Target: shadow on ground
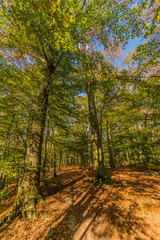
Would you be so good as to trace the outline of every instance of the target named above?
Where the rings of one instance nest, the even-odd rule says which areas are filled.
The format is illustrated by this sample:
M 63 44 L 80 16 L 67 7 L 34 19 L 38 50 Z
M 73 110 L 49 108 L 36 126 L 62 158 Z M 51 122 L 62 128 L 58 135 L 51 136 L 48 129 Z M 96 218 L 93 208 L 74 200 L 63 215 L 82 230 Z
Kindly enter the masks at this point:
M 56 179 L 59 180 L 59 186 L 54 186 L 48 189 L 43 189 L 46 191 L 45 196 L 50 196 L 55 194 L 60 191 L 61 193 L 60 201 L 62 201 L 66 196 L 71 198 L 71 203 L 69 207 L 53 221 L 49 223 L 46 230 L 41 233 L 37 239 L 41 239 L 45 236 L 48 229 L 52 230 L 52 237 L 49 239 L 56 240 L 64 239 L 67 240 L 96 240 L 100 239 L 104 240 L 117 239 L 124 239 L 128 240 L 133 239 L 140 240 L 145 239 L 152 240 L 156 239 L 153 236 L 157 233 L 152 230 L 151 226 L 145 219 L 144 214 L 139 214 L 141 211 L 140 204 L 128 194 L 128 199 L 125 195 L 129 188 L 129 194 L 131 190 L 139 194 L 138 188 L 141 189 L 140 194 L 144 193 L 150 195 L 151 187 L 149 181 L 144 183 L 142 179 L 138 179 L 134 175 L 133 171 L 126 171 L 127 174 L 125 184 L 123 179 L 118 178 L 115 185 L 100 185 L 90 184 L 84 175 L 79 170 L 78 174 L 76 169 L 71 172 L 65 171 Z M 135 179 L 129 180 L 130 177 L 135 177 Z

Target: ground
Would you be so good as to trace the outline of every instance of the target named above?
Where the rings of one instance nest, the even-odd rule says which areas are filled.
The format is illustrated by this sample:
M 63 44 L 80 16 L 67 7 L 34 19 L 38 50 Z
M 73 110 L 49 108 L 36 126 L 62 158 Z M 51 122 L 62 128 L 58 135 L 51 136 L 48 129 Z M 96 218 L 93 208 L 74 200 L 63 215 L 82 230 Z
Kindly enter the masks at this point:
M 129 167 L 118 167 L 112 174 L 113 185 L 107 185 L 94 184 L 84 170 L 73 167 L 68 167 L 61 170 L 56 178 L 53 178 L 53 173 L 49 173 L 47 182 L 41 186 L 45 202 L 37 205 L 37 219 L 31 220 L 23 219 L 19 216 L 13 220 L 11 224 L 0 233 L 0 239 L 5 240 L 36 240 L 45 239 L 49 228 L 52 233 L 52 240 L 134 240 L 160 240 L 160 176 L 154 171 L 150 172 L 153 174 L 148 175 L 143 168 Z M 14 200 L 16 192 L 12 192 L 10 197 L 1 208 L 0 213 L 0 218 L 4 213 L 8 211 Z

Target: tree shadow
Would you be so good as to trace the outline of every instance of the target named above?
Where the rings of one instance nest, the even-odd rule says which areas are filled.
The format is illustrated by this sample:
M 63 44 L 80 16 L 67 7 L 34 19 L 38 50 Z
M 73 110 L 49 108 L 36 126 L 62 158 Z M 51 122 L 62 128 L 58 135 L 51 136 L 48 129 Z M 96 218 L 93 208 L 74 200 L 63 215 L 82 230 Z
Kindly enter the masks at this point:
M 146 196 L 150 197 L 155 193 L 157 192 L 157 186 L 160 185 L 160 177 L 158 176 L 151 175 L 147 175 L 141 170 L 144 170 L 144 167 L 138 169 L 135 167 L 131 169 L 130 170 L 127 166 L 126 168 L 123 169 L 123 168 L 118 172 L 118 176 L 116 176 L 116 173 L 113 177 L 113 181 L 119 186 L 129 192 L 134 191 L 134 193 L 138 195 L 140 194 L 146 197 Z
M 152 236 L 157 236 L 157 232 L 154 232 L 152 228 L 141 213 L 138 212 L 140 208 L 139 203 L 136 203 L 136 198 L 139 194 L 144 197 L 146 194 L 151 195 L 150 191 L 152 191 L 149 181 L 142 182 L 144 179 L 133 177 L 134 172 L 127 172 L 115 181 L 113 185 L 101 185 L 91 184 L 83 171 L 73 168 L 72 170 L 66 171 L 61 171 L 56 178 L 56 185 L 42 186 L 42 188 L 45 198 L 50 197 L 47 199 L 48 209 L 45 202 L 44 208 L 41 212 L 40 221 L 43 219 L 44 228 L 37 233 L 35 239 L 45 239 L 48 229 L 52 229 L 52 236 L 49 240 L 95 240 L 120 239 L 129 240 L 133 237 L 138 240 L 146 239 L 151 240 L 156 239 Z M 145 211 L 149 209 L 150 205 L 147 207 L 147 201 L 142 204 L 146 207 Z M 134 194 L 134 198 L 130 197 L 130 192 Z M 128 200 L 128 206 L 125 205 Z M 51 182 L 55 179 L 51 178 Z M 67 205 L 65 201 L 69 201 Z M 125 176 L 125 175 L 127 176 L 124 182 Z
M 86 176 L 82 171 L 79 171 L 77 172 L 77 169 L 73 168 L 70 168 L 69 171 L 65 169 L 63 172 L 59 172 L 57 176 L 58 177 L 52 177 L 48 178 L 48 184 L 46 185 L 41 186 L 41 192 L 43 193 L 43 197 L 46 198 L 55 194 L 58 192 L 62 191 L 67 188 L 70 187 L 82 179 Z M 79 177 L 77 177 L 78 174 L 76 174 L 79 172 Z
M 124 183 L 126 184 L 122 184 L 121 188 L 127 192 L 128 194 L 134 191 L 134 195 L 138 197 L 141 196 L 139 197 L 144 197 L 153 198 L 155 193 L 157 193 L 157 189 L 154 185 L 153 182 L 150 181 L 148 184 L 140 181 L 134 181 L 128 180 Z M 156 184 L 158 185 L 157 181 Z
M 51 239 L 57 240 L 61 238 L 64 239 L 68 239 L 66 240 L 72 239 L 74 234 L 78 229 L 83 221 L 89 217 L 92 217 L 93 212 L 95 212 L 95 207 L 97 204 L 98 199 L 96 195 L 99 193 L 100 194 L 102 193 L 102 189 L 100 185 L 93 185 L 95 186 L 90 186 L 90 187 L 84 195 L 77 200 L 76 201 L 72 199 L 72 203 L 70 207 L 62 214 L 51 223 L 47 226 L 50 227 L 54 224 L 57 226 L 53 229 L 54 235 Z M 63 217 L 61 221 L 57 224 L 55 223 L 62 217 Z M 41 237 L 45 234 L 43 233 L 38 237 Z
M 84 175 L 80 177 L 75 179 L 70 182 L 69 182 L 66 184 L 62 185 L 60 184 L 57 186 L 48 185 L 42 189 L 43 193 L 45 191 L 46 193 L 42 195 L 46 198 L 47 198 L 47 197 L 57 193 L 58 192 L 63 191 L 64 189 L 72 186 L 79 181 L 85 177 L 85 175 Z
M 66 196 L 71 198 L 71 203 L 65 211 L 57 216 L 57 218 L 47 224 L 47 228 L 37 237 L 40 239 L 46 236 L 48 229 L 52 229 L 52 237 L 49 239 L 56 240 L 60 239 L 69 240 L 95 240 L 102 239 L 100 240 L 113 239 L 123 239 L 127 240 L 133 237 L 137 240 L 141 240 L 145 238 L 152 240 L 154 240 L 153 235 L 157 234 L 146 221 L 144 217 L 137 213 L 139 210 L 139 205 L 134 198 L 132 201 L 129 194 L 128 199 L 125 199 L 125 195 L 121 194 L 121 191 L 126 192 L 131 190 L 134 191 L 135 196 L 139 193 L 145 197 L 147 193 L 150 197 L 150 191 L 152 191 L 149 181 L 144 183 L 141 179 L 136 178 L 131 180 L 129 179 L 125 180 L 125 185 L 123 179 L 118 179 L 115 183 L 119 185 L 103 185 L 89 184 L 88 180 L 85 175 L 82 175 L 77 178 L 77 171 L 73 169 L 73 174 L 71 177 L 71 173 L 66 171 L 62 173 L 59 187 L 53 187 L 46 196 L 52 195 L 59 191 L 63 191 L 61 195 L 59 194 L 58 200 L 62 201 Z M 127 167 L 126 170 L 126 175 L 133 177 L 134 171 L 127 172 Z M 126 208 L 125 201 L 130 202 Z M 64 179 L 68 179 L 66 185 Z M 86 184 L 83 188 L 82 186 Z
M 105 239 L 102 237 L 107 236 L 107 239 L 115 239 L 111 237 L 115 236 L 116 239 L 131 239 L 131 237 L 135 237 L 133 239 L 141 240 L 145 237 L 147 237 L 147 239 L 154 240 L 154 238 L 148 234 L 146 230 L 150 227 L 145 221 L 142 217 L 140 217 L 136 216 L 136 209 L 138 208 L 138 204 L 134 202 L 132 203 L 127 211 L 126 210 L 123 206 L 119 206 L 117 203 L 113 202 L 113 203 L 108 205 L 108 207 L 99 209 L 98 217 L 97 221 L 93 223 L 92 230 L 94 233 L 95 239 Z M 101 227 L 103 219 L 105 219 L 105 221 L 109 223 L 100 231 L 99 224 Z
M 104 186 L 100 185 L 91 185 L 83 195 L 76 201 L 72 200 L 72 203 L 68 209 L 56 219 L 48 225 L 48 228 L 52 227 L 53 234 L 51 239 L 54 240 L 62 239 L 69 240 L 81 240 L 86 239 L 90 240 L 95 239 L 115 239 L 111 236 L 117 236 L 117 239 L 131 239 L 131 236 L 134 235 L 135 239 L 139 240 L 143 239 L 143 236 L 148 237 L 148 239 L 153 240 L 153 238 L 147 234 L 146 229 L 151 228 L 145 221 L 143 217 L 136 216 L 136 210 L 139 206 L 134 202 L 132 202 L 128 210 L 122 206 L 120 208 L 118 201 L 121 197 L 120 195 L 117 199 L 117 192 L 115 195 L 115 186 L 109 186 L 107 193 Z M 43 236 L 47 233 L 43 232 L 39 237 Z M 106 195 L 102 200 L 101 195 Z

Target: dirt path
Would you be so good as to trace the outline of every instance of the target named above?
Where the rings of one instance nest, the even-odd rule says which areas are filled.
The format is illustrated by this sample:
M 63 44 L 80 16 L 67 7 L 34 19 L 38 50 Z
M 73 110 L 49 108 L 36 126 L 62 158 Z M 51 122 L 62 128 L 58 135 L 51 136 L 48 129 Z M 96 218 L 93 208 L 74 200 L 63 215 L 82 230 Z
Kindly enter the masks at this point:
M 26 239 L 33 240 L 45 239 L 49 228 L 52 233 L 52 240 L 118 240 L 122 239 L 127 240 L 160 240 L 160 198 L 156 197 L 160 194 L 160 177 L 155 175 L 149 176 L 143 174 L 143 169 L 128 168 L 123 167 L 114 172 L 112 178 L 116 184 L 112 185 L 99 185 L 91 184 L 90 178 L 86 176 L 85 172 L 74 167 L 70 167 L 59 172 L 55 183 L 55 178 L 51 175 L 47 186 L 42 186 L 42 191 L 46 202 L 37 206 L 37 220 L 25 220 L 17 217 L 7 229 L 0 234 L 0 239 L 5 240 L 22 240 Z M 14 199 L 12 197 L 6 206 L 9 207 Z M 3 213 L 9 209 L 5 208 L 1 212 Z

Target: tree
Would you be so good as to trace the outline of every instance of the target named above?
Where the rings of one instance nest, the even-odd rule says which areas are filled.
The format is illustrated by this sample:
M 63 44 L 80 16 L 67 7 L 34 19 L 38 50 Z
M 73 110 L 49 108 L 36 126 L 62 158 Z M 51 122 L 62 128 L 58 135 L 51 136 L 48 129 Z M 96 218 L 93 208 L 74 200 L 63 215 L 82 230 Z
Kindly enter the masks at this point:
M 57 30 L 61 28 L 64 34 L 69 32 L 65 26 L 63 14 L 60 13 L 62 7 L 62 3 L 57 3 L 55 15 L 58 14 L 62 17 L 60 20 L 55 17 L 55 23 L 51 17 L 54 11 L 53 6 L 50 10 L 50 2 L 45 1 L 40 5 L 30 3 L 30 1 L 11 1 L 5 6 L 2 2 L 1 6 L 3 17 L 7 24 L 1 23 L 2 28 L 2 32 L 4 39 L 2 52 L 3 52 L 4 59 L 17 66 L 24 71 L 26 71 L 25 66 L 26 62 L 39 68 L 39 78 L 37 82 L 38 88 L 34 89 L 34 93 L 36 93 L 36 98 L 32 106 L 32 117 L 27 136 L 25 161 L 24 170 L 19 183 L 16 199 L 9 213 L 4 217 L 3 221 L 8 221 L 14 217 L 17 213 L 21 212 L 23 216 L 30 218 L 35 216 L 35 204 L 42 199 L 40 194 L 39 187 L 40 172 L 43 135 L 45 124 L 48 102 L 50 88 L 54 78 L 53 77 L 62 59 L 64 47 L 68 48 L 68 42 L 65 44 L 64 38 L 57 34 Z M 20 63 L 16 62 L 16 58 L 20 59 Z M 55 31 L 55 25 L 57 25 L 57 29 Z M 59 46 L 63 43 L 63 48 Z M 7 37 L 11 35 L 11 39 Z M 31 74 L 27 74 L 30 78 Z
M 115 44 L 126 43 L 130 36 L 134 37 L 140 34 L 140 26 L 141 22 L 138 18 L 142 10 L 141 6 L 131 5 L 132 1 L 125 2 L 110 1 L 112 2 L 96 1 L 80 1 L 76 0 L 72 1 L 64 1 L 40 0 L 39 2 L 27 0 L 11 0 L 6 2 L 2 1 L 0 6 L 2 17 L 0 24 L 3 39 L 0 40 L 2 46 L 1 53 L 3 60 L 10 68 L 14 67 L 24 75 L 24 89 L 20 92 L 32 93 L 33 101 L 28 99 L 27 104 L 31 104 L 30 111 L 31 115 L 28 120 L 28 124 L 26 142 L 26 151 L 24 164 L 18 187 L 16 199 L 10 211 L 3 219 L 0 224 L 1 226 L 4 221 L 9 222 L 16 214 L 20 213 L 28 218 L 35 217 L 35 207 L 37 202 L 42 200 L 39 188 L 40 179 L 42 146 L 47 112 L 49 105 L 49 99 L 51 95 L 51 91 L 57 78 L 59 83 L 63 81 L 62 70 L 68 63 L 76 72 L 83 52 L 79 51 L 78 44 L 94 46 L 94 54 L 99 43 L 105 50 L 109 47 L 111 38 Z M 96 138 L 98 149 L 100 152 L 101 146 L 98 122 L 94 97 L 93 85 L 92 85 L 93 73 L 87 80 L 90 117 L 92 132 Z M 31 82 L 31 90 L 28 92 L 27 85 Z M 92 61 L 89 60 L 89 66 Z M 70 76 L 67 71 L 68 77 Z M 86 73 L 85 76 L 89 77 Z

